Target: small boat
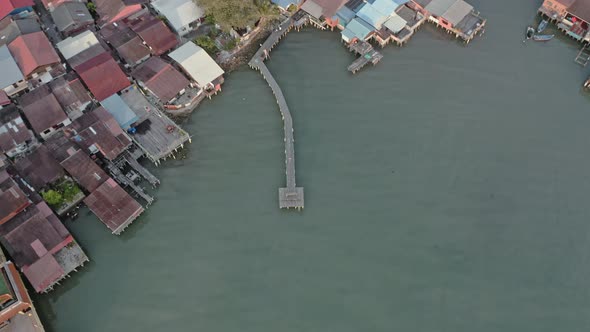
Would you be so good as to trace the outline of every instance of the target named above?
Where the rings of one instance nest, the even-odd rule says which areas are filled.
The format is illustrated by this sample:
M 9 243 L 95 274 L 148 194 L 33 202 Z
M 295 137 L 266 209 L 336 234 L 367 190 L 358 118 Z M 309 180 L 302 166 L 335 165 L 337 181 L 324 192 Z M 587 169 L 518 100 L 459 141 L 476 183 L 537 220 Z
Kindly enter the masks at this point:
M 530 26 L 528 26 L 526 32 L 526 38 L 527 40 L 532 38 L 533 37 L 535 33 L 535 29 Z
M 549 22 L 548 20 L 544 19 L 539 23 L 539 24 L 536 32 L 539 33 L 543 32 L 546 28 Z
M 550 35 L 535 35 L 533 36 L 533 40 L 536 41 L 545 42 L 550 40 L 554 38 L 554 35 L 552 34 Z

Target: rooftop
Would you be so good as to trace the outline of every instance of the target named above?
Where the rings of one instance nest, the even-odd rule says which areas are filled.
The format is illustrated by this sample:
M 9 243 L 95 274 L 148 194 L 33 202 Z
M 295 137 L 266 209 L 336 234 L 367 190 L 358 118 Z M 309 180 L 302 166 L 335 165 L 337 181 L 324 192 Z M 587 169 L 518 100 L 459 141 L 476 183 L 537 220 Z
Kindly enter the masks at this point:
M 170 64 L 158 57 L 152 57 L 138 67 L 131 75 L 137 80 L 141 82 L 159 99 L 164 102 L 167 102 L 177 96 L 180 91 L 187 88 L 190 83 L 187 78 Z
M 68 158 L 61 162 L 61 164 L 72 177 L 88 192 L 92 192 L 110 177 L 82 150 L 80 149 L 71 154 Z
M 178 32 L 182 31 L 184 26 L 185 27 L 191 23 L 196 21 L 205 15 L 205 13 L 203 9 L 196 5 L 195 1 L 189 0 L 153 0 L 151 5 L 159 12 L 166 17 L 171 26 Z
M 63 169 L 50 152 L 44 145 L 41 145 L 33 152 L 19 159 L 15 163 L 15 167 L 20 175 L 32 186 L 38 191 L 44 188 L 48 185 L 55 182 L 66 174 Z
M 106 26 L 101 30 L 101 34 L 107 42 L 111 44 L 111 46 L 115 48 L 120 57 L 128 64 L 133 66 L 150 56 L 151 53 L 149 48 L 143 44 L 142 39 L 132 30 L 128 27 L 121 25 L 116 25 L 111 24 Z
M 44 32 L 40 31 L 20 36 L 7 46 L 18 65 L 22 73 L 26 76 L 31 75 L 37 68 L 52 65 L 60 62 L 59 57 Z
M 214 60 L 209 56 L 205 50 L 191 42 L 188 42 L 169 54 L 169 57 L 176 61 L 193 79 L 200 87 L 204 87 L 211 83 L 216 79 L 224 74 L 224 72 Z
M 123 89 L 129 86 L 130 84 L 129 80 L 125 74 L 109 53 L 104 53 L 89 60 L 77 68 L 75 69 L 86 85 L 98 101 L 101 101 Z
M 78 27 L 83 26 L 90 25 L 94 24 L 94 20 L 87 8 L 85 3 L 77 2 L 65 2 L 56 7 L 51 13 L 51 16 L 59 31 L 67 31 L 71 26 Z
M 590 22 L 590 0 L 577 0 L 572 4 L 571 4 L 567 10 L 568 12 L 577 17 L 587 22 Z
M 0 20 L 10 14 L 13 10 L 20 8 L 29 7 L 33 6 L 34 4 L 33 0 L 0 0 Z
M 0 153 L 10 151 L 18 146 L 34 139 L 33 133 L 28 129 L 18 111 L 14 105 L 11 105 L 0 110 Z
M 0 71 L 3 75 L 0 75 L 0 89 L 3 89 L 15 83 L 24 79 L 24 77 L 17 64 L 11 54 L 7 46 L 0 46 Z
M 122 129 L 126 130 L 132 125 L 140 119 L 123 100 L 120 95 L 114 94 L 109 97 L 101 101 L 101 105 L 110 113 Z
M 93 32 L 88 30 L 77 35 L 69 37 L 58 43 L 56 45 L 60 52 L 64 57 L 67 60 L 71 58 L 81 52 L 95 45 L 99 44 L 98 40 Z
M 56 98 L 51 91 L 49 85 L 43 85 L 36 89 L 21 96 L 18 100 L 27 119 L 31 125 L 32 129 L 38 134 L 42 133 L 46 130 L 68 120 L 67 116 Z
M 14 217 L 25 208 L 30 205 L 30 200 L 18 186 L 5 170 L 0 170 L 0 224 L 4 224 Z
M 164 22 L 146 12 L 144 14 L 137 17 L 129 18 L 126 21 L 130 28 L 135 31 L 150 48 L 154 55 L 161 55 L 177 46 L 178 42 L 176 35 L 172 32 Z
M 23 19 L 14 19 L 9 17 L 0 21 L 0 46 L 8 44 L 15 40 L 18 36 L 35 32 L 42 30 L 37 20 L 31 18 Z
M 129 16 L 138 11 L 142 9 L 140 2 L 146 2 L 144 1 L 137 1 L 136 4 L 131 4 L 127 5 L 124 0 L 95 0 L 96 10 L 99 17 L 98 23 L 102 25 L 118 21 Z
M 83 201 L 93 213 L 111 230 L 113 234 L 119 234 L 144 211 L 143 207 L 113 180 L 110 178 L 106 181 Z
M 74 72 L 70 72 L 53 80 L 49 84 L 54 95 L 62 107 L 71 119 L 74 118 L 70 113 L 80 110 L 91 102 L 91 97 L 89 93 L 82 83 L 79 77 Z

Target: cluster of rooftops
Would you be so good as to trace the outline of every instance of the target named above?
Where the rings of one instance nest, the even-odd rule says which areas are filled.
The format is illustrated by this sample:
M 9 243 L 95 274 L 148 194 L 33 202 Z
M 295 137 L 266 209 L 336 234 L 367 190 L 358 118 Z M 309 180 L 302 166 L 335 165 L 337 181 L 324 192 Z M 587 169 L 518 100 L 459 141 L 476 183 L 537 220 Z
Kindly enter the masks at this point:
M 16 265 L 37 292 L 47 292 L 89 259 L 59 219 L 82 201 L 113 234 L 121 234 L 145 209 L 128 191 L 141 190 L 134 182 L 140 176 L 129 169 L 134 169 L 145 178 L 152 176 L 136 162 L 138 158 L 145 157 L 156 164 L 172 155 L 189 140 L 190 136 L 169 118 L 164 111 L 194 107 L 199 98 L 213 94 L 220 90 L 224 72 L 203 49 L 182 37 L 197 28 L 203 18 L 203 11 L 191 0 L 94 0 L 97 16 L 93 17 L 88 10 L 85 0 L 41 0 L 42 8 L 36 7 L 32 0 L 0 0 L 0 241 Z M 76 188 L 74 196 L 56 205 L 44 197 L 47 191 Z
M 590 42 L 590 0 L 544 0 L 538 12 L 556 22 L 558 28 L 577 41 L 585 43 Z
M 321 28 L 339 28 L 344 42 L 348 43 L 373 40 L 382 45 L 382 46 L 392 41 L 400 45 L 406 42 L 423 22 L 428 20 L 434 23 L 468 42 L 484 27 L 486 20 L 480 17 L 470 4 L 462 0 L 273 0 L 279 7 L 285 10 L 299 8 L 310 15 L 314 24 Z

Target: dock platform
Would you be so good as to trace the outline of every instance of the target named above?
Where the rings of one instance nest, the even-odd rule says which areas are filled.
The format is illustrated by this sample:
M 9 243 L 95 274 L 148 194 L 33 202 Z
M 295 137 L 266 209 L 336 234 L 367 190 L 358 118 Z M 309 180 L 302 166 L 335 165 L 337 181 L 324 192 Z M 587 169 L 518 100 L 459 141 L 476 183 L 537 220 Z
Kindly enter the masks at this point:
M 365 66 L 370 63 L 374 65 L 378 63 L 383 57 L 381 53 L 375 50 L 368 42 L 363 41 L 361 42 L 356 42 L 349 44 L 349 50 L 361 56 L 353 62 L 347 69 L 354 74 L 360 70 Z
M 304 208 L 304 187 L 296 187 L 295 164 L 294 133 L 292 117 L 285 98 L 280 87 L 267 67 L 264 63 L 273 47 L 295 26 L 302 21 L 295 21 L 292 19 L 288 19 L 279 26 L 261 46 L 249 63 L 250 67 L 259 71 L 262 75 L 269 85 L 277 101 L 282 117 L 284 125 L 285 156 L 286 172 L 286 187 L 279 189 L 279 204 L 280 208 L 294 208 L 299 209 Z

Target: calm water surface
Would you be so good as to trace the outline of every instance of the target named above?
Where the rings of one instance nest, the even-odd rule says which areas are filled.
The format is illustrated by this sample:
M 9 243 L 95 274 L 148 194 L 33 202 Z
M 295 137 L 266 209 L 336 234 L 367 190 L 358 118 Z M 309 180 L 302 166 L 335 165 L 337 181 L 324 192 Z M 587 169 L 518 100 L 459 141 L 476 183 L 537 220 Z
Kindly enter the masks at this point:
M 154 172 L 162 180 L 157 203 L 120 237 L 113 236 L 90 214 L 68 225 L 93 261 L 52 293 L 36 300 L 48 330 L 62 332 L 145 331 L 276 332 L 443 331 L 456 332 L 589 331 L 590 323 L 590 98 L 579 91 L 588 71 L 572 62 L 579 46 L 563 37 L 546 44 L 521 43 L 525 26 L 534 20 L 539 1 L 471 0 L 489 20 L 486 34 L 466 47 L 427 24 L 405 48 L 386 47 L 383 62 L 352 77 L 345 69 L 354 58 L 339 42 L 339 34 L 312 30 L 290 34 L 272 55 L 269 65 L 288 99 L 295 121 L 298 184 L 305 186 L 306 206 L 304 213 L 279 211 L 276 189 L 284 185 L 284 160 L 281 118 L 270 90 L 257 72 L 245 69 L 231 74 L 221 95 L 202 105 L 185 126 L 195 136 L 186 159 L 168 162 Z

